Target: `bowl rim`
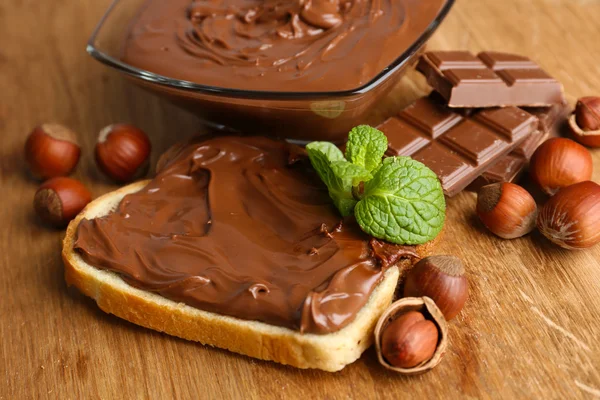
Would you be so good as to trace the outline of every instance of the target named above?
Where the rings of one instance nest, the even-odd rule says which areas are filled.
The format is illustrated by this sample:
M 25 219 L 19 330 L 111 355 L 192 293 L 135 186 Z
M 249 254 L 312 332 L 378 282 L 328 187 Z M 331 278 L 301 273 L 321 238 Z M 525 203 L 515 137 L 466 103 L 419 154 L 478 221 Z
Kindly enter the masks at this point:
M 396 71 L 404 66 L 412 57 L 428 40 L 446 17 L 456 0 L 447 0 L 437 15 L 415 42 L 410 46 L 386 68 L 385 68 L 367 83 L 357 88 L 340 91 L 298 92 L 272 91 L 235 89 L 201 84 L 169 77 L 135 67 L 107 54 L 96 47 L 95 42 L 107 19 L 120 0 L 114 0 L 95 28 L 88 40 L 86 50 L 88 54 L 98 61 L 121 72 L 140 80 L 167 87 L 219 96 L 252 99 L 275 99 L 290 100 L 334 98 L 339 99 L 365 94 L 382 84 L 390 76 Z

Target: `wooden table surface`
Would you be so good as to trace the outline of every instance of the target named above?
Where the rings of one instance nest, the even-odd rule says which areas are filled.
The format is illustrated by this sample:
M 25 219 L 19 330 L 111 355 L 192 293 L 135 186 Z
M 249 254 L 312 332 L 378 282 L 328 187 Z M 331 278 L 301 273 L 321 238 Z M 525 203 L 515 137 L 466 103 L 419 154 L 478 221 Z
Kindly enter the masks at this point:
M 437 368 L 419 377 L 403 377 L 381 369 L 371 348 L 357 362 L 334 374 L 311 370 L 300 370 L 212 349 L 135 326 L 99 310 L 93 301 L 65 286 L 60 255 L 62 231 L 48 229 L 36 220 L 31 204 L 37 184 L 26 176 L 22 150 L 27 133 L 38 123 L 57 120 L 80 132 L 84 154 L 75 175 L 89 186 L 96 196 L 117 188 L 101 178 L 93 162 L 92 151 L 97 131 L 106 124 L 122 121 L 136 124 L 150 133 L 155 151 L 153 160 L 176 139 L 189 137 L 200 129 L 199 121 L 193 116 L 131 85 L 118 75 L 94 61 L 84 51 L 87 38 L 111 0 L 1 0 L 0 5 L 0 333 L 0 399 L 60 398 L 65 399 L 100 398 L 383 398 L 600 398 L 600 247 L 575 253 L 554 247 L 537 233 L 522 239 L 504 242 L 486 232 L 474 217 L 474 195 L 466 192 L 449 201 L 446 238 L 437 252 L 454 254 L 466 260 L 471 292 L 466 308 L 450 325 L 451 342 L 445 358 Z M 562 81 L 571 103 L 579 96 L 600 93 L 600 0 L 460 0 L 431 42 L 431 48 L 514 51 L 531 56 Z M 389 114 L 427 89 L 422 78 L 413 73 L 405 78 L 380 111 Z M 600 151 L 596 149 L 594 181 L 600 182 Z

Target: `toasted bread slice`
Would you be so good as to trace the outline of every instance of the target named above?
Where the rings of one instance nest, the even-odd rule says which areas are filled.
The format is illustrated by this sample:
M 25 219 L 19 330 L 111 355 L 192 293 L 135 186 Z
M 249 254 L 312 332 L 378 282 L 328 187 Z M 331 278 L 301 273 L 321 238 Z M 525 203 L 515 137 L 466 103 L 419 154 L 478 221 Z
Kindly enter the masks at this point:
M 391 303 L 401 270 L 410 266 L 411 260 L 405 259 L 385 272 L 384 278 L 372 293 L 367 303 L 358 313 L 353 322 L 337 332 L 322 335 L 301 333 L 293 330 L 256 321 L 250 321 L 200 310 L 165 298 L 157 294 L 135 288 L 128 284 L 116 273 L 100 269 L 86 263 L 74 249 L 77 227 L 83 218 L 91 219 L 105 215 L 114 210 L 125 195 L 141 190 L 149 181 L 142 181 L 124 187 L 100 197 L 92 202 L 69 224 L 63 244 L 62 254 L 65 266 L 65 278 L 68 284 L 75 286 L 86 295 L 94 299 L 102 310 L 139 325 L 182 338 L 225 349 L 238 353 L 265 360 L 270 360 L 300 368 L 316 368 L 328 371 L 338 371 L 359 358 L 362 352 L 372 344 L 372 333 L 378 318 L 387 306 Z M 429 255 L 435 244 L 435 240 L 415 248 L 421 257 Z

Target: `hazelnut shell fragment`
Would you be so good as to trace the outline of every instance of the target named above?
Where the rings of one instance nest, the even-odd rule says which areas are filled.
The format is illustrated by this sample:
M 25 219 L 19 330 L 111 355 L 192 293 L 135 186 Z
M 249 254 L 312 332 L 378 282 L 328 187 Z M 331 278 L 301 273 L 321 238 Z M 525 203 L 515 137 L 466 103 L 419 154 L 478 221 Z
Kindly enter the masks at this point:
M 448 327 L 443 315 L 432 299 L 425 297 L 418 298 L 414 297 L 409 297 L 398 300 L 388 307 L 380 317 L 374 331 L 375 338 L 374 339 L 378 359 L 381 365 L 390 370 L 406 375 L 414 375 L 423 373 L 437 366 L 441 361 L 446 350 L 448 342 Z M 427 319 L 432 321 L 436 325 L 439 334 L 439 338 L 437 346 L 433 355 L 429 360 L 410 368 L 402 368 L 393 366 L 385 359 L 382 349 L 382 337 L 385 330 L 397 317 L 410 311 L 417 311 L 422 313 Z

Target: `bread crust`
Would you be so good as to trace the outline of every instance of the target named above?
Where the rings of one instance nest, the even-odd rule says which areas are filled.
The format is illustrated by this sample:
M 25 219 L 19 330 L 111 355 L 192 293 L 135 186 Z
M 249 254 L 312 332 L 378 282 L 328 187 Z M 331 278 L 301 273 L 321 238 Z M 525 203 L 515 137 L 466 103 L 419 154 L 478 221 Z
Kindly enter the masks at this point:
M 270 360 L 300 368 L 316 368 L 327 371 L 338 371 L 356 360 L 373 342 L 372 333 L 378 318 L 392 300 L 401 270 L 411 266 L 410 260 L 404 259 L 394 267 L 387 270 L 382 281 L 372 293 L 367 303 L 358 313 L 351 323 L 337 332 L 323 335 L 301 333 L 293 330 L 256 321 L 250 321 L 200 310 L 165 298 L 156 294 L 138 289 L 128 284 L 115 273 L 96 268 L 86 263 L 74 249 L 77 227 L 82 219 L 102 216 L 114 209 L 125 195 L 141 190 L 149 181 L 141 181 L 126 186 L 98 198 L 92 202 L 69 224 L 63 243 L 62 255 L 65 267 L 65 278 L 68 285 L 77 287 L 84 294 L 94 299 L 102 310 L 136 324 L 182 338 L 221 348 L 263 360 Z M 431 253 L 438 239 L 416 247 L 418 254 L 423 258 Z

